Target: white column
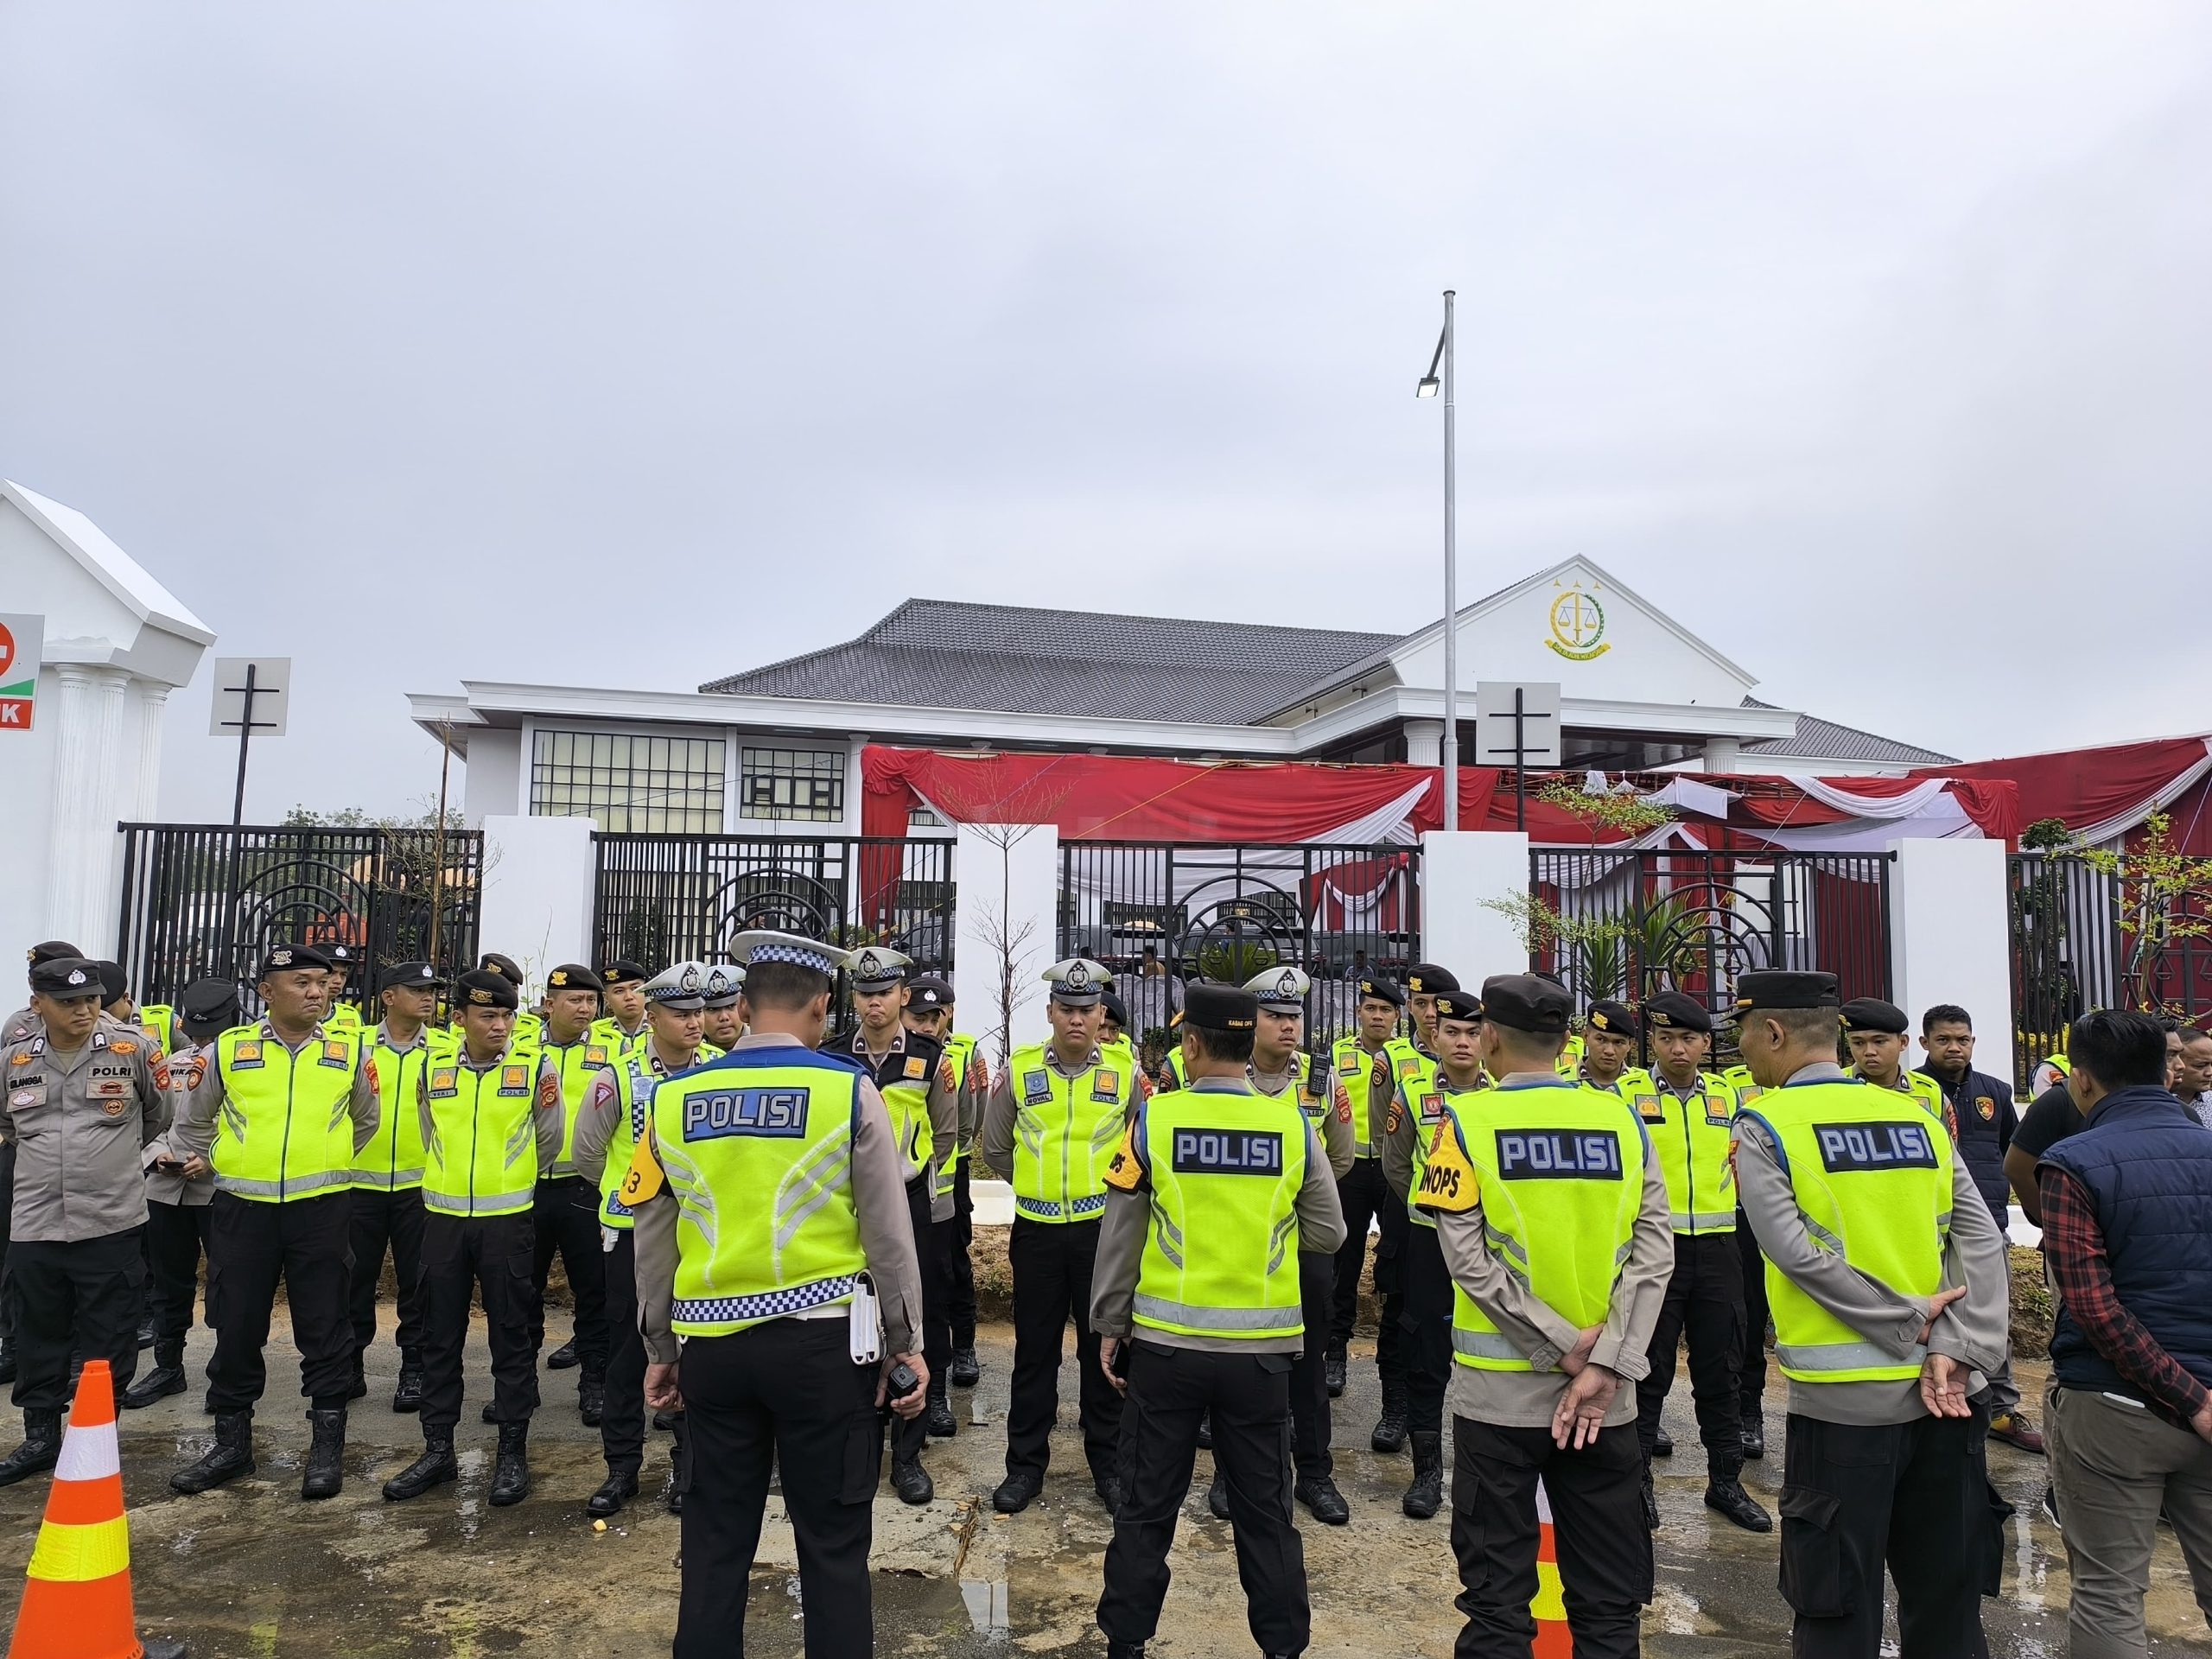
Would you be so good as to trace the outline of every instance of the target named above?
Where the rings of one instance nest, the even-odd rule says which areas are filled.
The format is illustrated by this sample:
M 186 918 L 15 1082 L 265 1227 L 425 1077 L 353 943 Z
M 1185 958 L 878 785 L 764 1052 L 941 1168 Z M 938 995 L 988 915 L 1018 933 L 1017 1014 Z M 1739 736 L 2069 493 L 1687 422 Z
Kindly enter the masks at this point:
M 1043 970 L 1058 959 L 1059 836 L 1054 825 L 961 824 L 956 834 L 955 978 L 957 1026 L 977 1038 L 995 1074 L 1008 1049 L 1045 1035 Z
M 1513 906 L 1526 893 L 1529 885 L 1529 839 L 1522 832 L 1432 831 L 1422 836 L 1421 957 L 1452 970 L 1465 986 L 1477 988 L 1487 976 L 1528 971 L 1529 953 L 1516 927 Z
M 1444 726 L 1440 720 L 1409 720 L 1405 722 L 1402 728 L 1408 748 L 1407 763 L 1414 766 L 1440 766 Z
M 517 959 L 534 988 L 551 966 L 571 962 L 596 965 L 591 931 L 596 869 L 591 818 L 488 816 L 483 821 L 485 864 L 479 928 L 480 950 L 497 950 Z
M 1740 740 L 1734 737 L 1714 736 L 1706 739 L 1701 769 L 1707 773 L 1732 773 L 1738 771 L 1741 746 Z
M 136 775 L 130 801 L 122 811 L 135 821 L 153 821 L 157 811 L 165 705 L 171 688 L 154 682 L 137 682 Z
M 1978 1068 L 2001 1077 L 2012 1075 L 2013 1042 L 2006 848 L 2000 841 L 1921 839 L 1891 841 L 1889 911 L 1892 999 L 1907 1014 L 1916 1033 L 1927 1007 L 1951 1002 L 1967 1009 L 1978 1036 Z
M 127 677 L 122 671 L 80 664 L 59 664 L 56 670 L 61 692 L 56 725 L 52 808 L 48 823 L 52 857 L 46 932 L 104 956 L 111 944 L 116 920 L 118 786 L 114 777 L 121 746 Z

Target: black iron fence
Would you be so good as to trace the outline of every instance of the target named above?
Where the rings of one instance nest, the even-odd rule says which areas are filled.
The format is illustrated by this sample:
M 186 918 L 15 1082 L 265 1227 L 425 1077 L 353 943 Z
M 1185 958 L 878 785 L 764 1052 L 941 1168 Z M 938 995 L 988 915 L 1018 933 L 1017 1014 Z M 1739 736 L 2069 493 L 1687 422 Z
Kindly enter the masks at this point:
M 2169 1014 L 2197 1027 L 2212 1018 L 2212 889 L 2131 866 L 2125 859 L 2095 862 L 2076 852 L 2025 852 L 2009 860 L 2016 1076 L 2024 1085 L 2044 1058 L 2062 1046 L 2066 1026 L 2075 1018 L 2099 1007 L 2128 1007 Z
M 604 832 L 595 835 L 594 937 L 601 962 L 626 957 L 655 967 L 676 961 L 726 959 L 731 938 L 749 928 L 803 931 L 841 944 L 888 944 L 931 970 L 950 971 L 955 946 L 953 842 L 948 839 L 805 838 Z
M 1749 969 L 1820 969 L 1838 976 L 1843 998 L 1890 995 L 1889 854 L 1770 853 L 1533 849 L 1528 914 L 1531 968 L 1566 983 L 1581 1006 L 1608 996 L 1638 1003 L 1660 990 L 1674 989 L 1699 998 L 1717 1014 L 1728 1007 L 1735 976 Z
M 1420 956 L 1420 850 L 1414 845 L 1198 844 L 1073 841 L 1062 842 L 1058 945 L 1060 956 L 1084 955 L 1113 969 L 1138 1034 L 1166 1027 L 1181 981 L 1195 976 L 1239 982 L 1275 963 L 1296 963 L 1315 982 L 1308 1006 L 1308 1039 L 1316 1046 L 1353 1027 L 1359 975 L 1372 969 L 1399 976 Z
M 406 960 L 432 960 L 448 970 L 475 960 L 483 861 L 480 832 L 314 827 L 124 823 L 124 869 L 117 953 L 141 1002 L 173 1002 L 186 984 L 207 976 L 236 982 L 251 1013 L 256 965 L 274 943 L 344 944 L 363 952 L 372 969 Z

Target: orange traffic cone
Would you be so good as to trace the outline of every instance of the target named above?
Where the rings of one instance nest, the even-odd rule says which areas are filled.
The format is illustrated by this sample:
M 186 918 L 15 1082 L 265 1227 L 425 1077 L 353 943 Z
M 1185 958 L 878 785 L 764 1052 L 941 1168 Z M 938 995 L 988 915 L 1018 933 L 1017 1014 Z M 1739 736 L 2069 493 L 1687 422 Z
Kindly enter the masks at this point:
M 1557 1561 L 1554 1520 L 1547 1492 L 1540 1479 L 1537 1494 L 1540 1534 L 1537 1571 L 1540 1584 L 1530 1606 L 1537 1627 L 1532 1650 L 1532 1659 L 1573 1659 L 1573 1642 L 1565 1613 L 1561 1583 Z
M 112 1376 L 108 1361 L 93 1358 L 83 1366 L 8 1653 L 8 1659 L 183 1659 L 182 1644 L 164 1641 L 143 1644 L 136 1634 Z

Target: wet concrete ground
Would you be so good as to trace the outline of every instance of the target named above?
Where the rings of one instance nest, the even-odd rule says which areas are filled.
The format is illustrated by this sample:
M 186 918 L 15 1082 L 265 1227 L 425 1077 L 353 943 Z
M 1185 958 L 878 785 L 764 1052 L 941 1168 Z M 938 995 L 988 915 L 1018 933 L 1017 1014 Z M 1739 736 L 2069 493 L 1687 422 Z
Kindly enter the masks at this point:
M 141 1628 L 187 1640 L 197 1659 L 304 1659 L 336 1653 L 379 1659 L 551 1654 L 629 1659 L 666 1654 L 674 1623 L 678 1524 L 653 1499 L 668 1467 L 665 1435 L 649 1446 L 645 1496 L 601 1533 L 581 1507 L 602 1475 L 596 1438 L 575 1415 L 573 1372 L 542 1374 L 546 1407 L 532 1428 L 533 1496 L 511 1510 L 484 1503 L 493 1429 L 475 1420 L 488 1389 L 488 1355 L 474 1344 L 460 1482 L 404 1506 L 385 1503 L 378 1489 L 420 1449 L 416 1421 L 388 1410 L 394 1356 L 383 1345 L 369 1398 L 354 1406 L 344 1495 L 311 1506 L 296 1496 L 306 1433 L 295 1363 L 281 1328 L 270 1348 L 270 1389 L 257 1423 L 258 1475 L 196 1499 L 172 1497 L 165 1476 L 206 1445 L 199 1376 L 213 1338 L 194 1333 L 192 1392 L 123 1420 L 124 1459 Z M 1100 1655 L 1092 1617 L 1109 1525 L 1091 1492 L 1072 1424 L 1072 1354 L 1063 1374 L 1064 1420 L 1045 1497 L 1020 1517 L 996 1516 L 987 1496 L 1001 1477 L 1010 1332 L 986 1330 L 982 1387 L 955 1396 L 963 1432 L 929 1452 L 938 1501 L 911 1510 L 886 1490 L 876 1508 L 875 1604 L 880 1653 L 915 1656 Z M 1448 1654 L 1458 1624 L 1446 1516 L 1422 1524 L 1398 1512 L 1409 1465 L 1365 1449 L 1376 1408 L 1372 1360 L 1356 1348 L 1351 1393 L 1338 1403 L 1338 1478 L 1355 1510 L 1351 1528 L 1322 1529 L 1300 1511 L 1313 1591 L 1315 1656 Z M 1685 1382 L 1669 1403 L 1669 1427 L 1684 1450 L 1660 1469 L 1659 1594 L 1645 1621 L 1645 1651 L 1662 1659 L 1731 1659 L 1787 1652 L 1787 1614 L 1776 1591 L 1776 1541 L 1743 1533 L 1702 1508 L 1703 1469 Z M 1995 1446 L 1992 1473 L 2016 1506 L 2003 1599 L 1983 1604 L 1995 1659 L 2063 1655 L 2066 1569 L 2056 1532 L 2037 1512 L 2044 1461 Z M 1251 1652 L 1227 1527 L 1205 1513 L 1204 1453 L 1174 1559 L 1176 1575 L 1154 1653 L 1165 1659 Z M 773 1500 L 747 1628 L 749 1650 L 763 1656 L 800 1653 L 795 1557 Z M 2157 1654 L 2212 1654 L 2171 1536 L 2162 1532 L 2150 1611 Z M 0 1490 L 0 1565 L 16 1585 L 35 1535 L 46 1482 Z M 1747 1484 L 1770 1510 L 1781 1473 L 1778 1457 L 1747 1469 Z M 2040 1389 L 2039 1367 L 2022 1366 L 2031 1402 Z

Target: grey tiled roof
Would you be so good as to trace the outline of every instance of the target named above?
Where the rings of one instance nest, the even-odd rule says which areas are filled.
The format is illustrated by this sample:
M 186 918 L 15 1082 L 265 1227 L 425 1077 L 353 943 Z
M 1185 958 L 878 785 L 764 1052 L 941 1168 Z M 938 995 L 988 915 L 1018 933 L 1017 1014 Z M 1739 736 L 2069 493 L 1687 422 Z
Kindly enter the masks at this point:
M 702 692 L 1115 719 L 1240 724 L 1254 722 L 1287 704 L 1304 688 L 1399 639 L 1389 634 L 909 600 L 852 641 L 709 682 Z
M 1832 759 L 1918 766 L 1951 764 L 1959 758 L 1900 742 L 1800 713 L 1793 737 L 1758 740 L 1742 744 L 1742 753 L 1782 754 L 1802 758 Z M 1775 706 L 1746 696 L 1743 707 L 1772 709 Z

